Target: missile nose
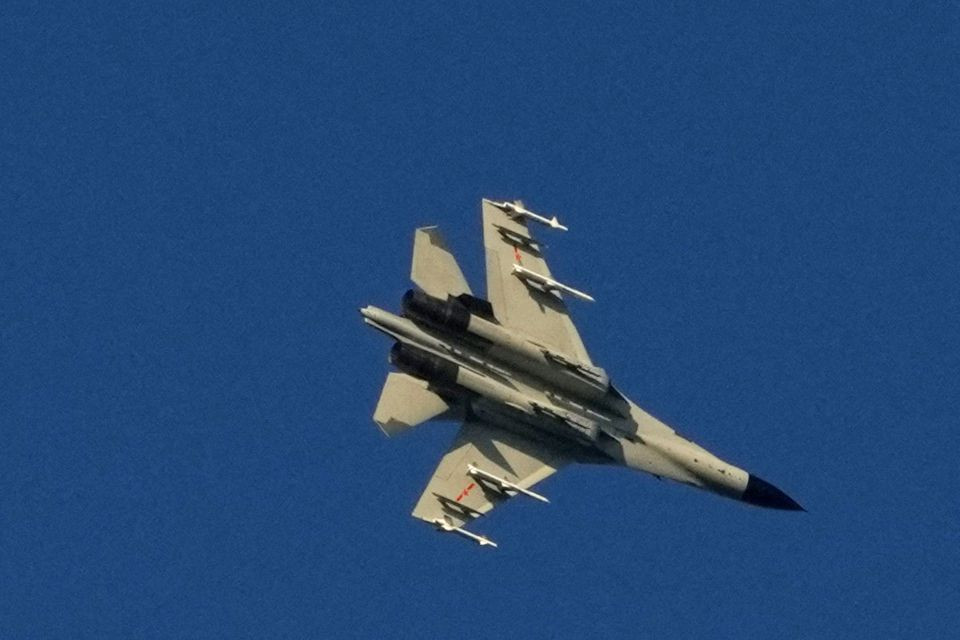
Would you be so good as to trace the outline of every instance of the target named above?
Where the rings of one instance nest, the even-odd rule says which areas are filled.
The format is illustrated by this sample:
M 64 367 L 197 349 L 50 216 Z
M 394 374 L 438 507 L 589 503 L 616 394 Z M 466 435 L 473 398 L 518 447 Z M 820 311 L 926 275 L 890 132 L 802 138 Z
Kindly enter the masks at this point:
M 762 507 L 776 509 L 796 511 L 806 511 L 803 507 L 778 488 L 757 476 L 750 473 L 746 489 L 741 497 L 742 501 Z

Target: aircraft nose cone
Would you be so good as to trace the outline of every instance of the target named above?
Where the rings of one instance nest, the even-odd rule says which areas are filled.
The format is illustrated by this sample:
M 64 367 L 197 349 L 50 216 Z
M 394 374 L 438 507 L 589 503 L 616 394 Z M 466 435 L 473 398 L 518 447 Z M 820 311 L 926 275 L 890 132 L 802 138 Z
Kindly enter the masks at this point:
M 757 476 L 750 473 L 746 489 L 741 497 L 742 501 L 762 507 L 785 510 L 802 511 L 807 511 L 781 490 Z

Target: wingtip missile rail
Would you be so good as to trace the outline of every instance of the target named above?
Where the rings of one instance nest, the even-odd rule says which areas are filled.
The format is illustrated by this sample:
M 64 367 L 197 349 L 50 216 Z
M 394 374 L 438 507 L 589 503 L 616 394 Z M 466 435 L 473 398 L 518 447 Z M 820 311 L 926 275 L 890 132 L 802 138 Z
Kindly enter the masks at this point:
M 464 528 L 456 526 L 446 520 L 441 518 L 437 518 L 432 522 L 438 529 L 442 531 L 456 534 L 471 540 L 482 546 L 490 546 L 497 548 L 498 544 L 484 536 L 471 532 Z
M 568 228 L 559 222 L 557 216 L 547 217 L 528 210 L 518 203 L 506 201 L 503 202 L 489 201 L 495 206 L 507 213 L 511 218 L 526 218 L 557 230 L 568 231 Z

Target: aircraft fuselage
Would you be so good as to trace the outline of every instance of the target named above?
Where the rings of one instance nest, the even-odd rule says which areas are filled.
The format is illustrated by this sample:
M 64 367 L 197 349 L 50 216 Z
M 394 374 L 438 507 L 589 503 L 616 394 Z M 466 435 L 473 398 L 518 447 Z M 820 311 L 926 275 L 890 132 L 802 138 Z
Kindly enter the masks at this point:
M 472 412 L 515 432 L 564 444 L 583 461 L 617 464 L 683 483 L 763 507 L 801 511 L 802 507 L 777 488 L 740 468 L 725 461 L 666 427 L 616 390 L 602 368 L 573 363 L 514 332 L 506 332 L 494 320 L 461 305 L 433 299 L 418 291 L 404 296 L 404 317 L 369 305 L 360 310 L 365 322 L 396 340 L 390 360 L 400 370 L 427 383 L 445 397 L 452 398 L 463 411 Z

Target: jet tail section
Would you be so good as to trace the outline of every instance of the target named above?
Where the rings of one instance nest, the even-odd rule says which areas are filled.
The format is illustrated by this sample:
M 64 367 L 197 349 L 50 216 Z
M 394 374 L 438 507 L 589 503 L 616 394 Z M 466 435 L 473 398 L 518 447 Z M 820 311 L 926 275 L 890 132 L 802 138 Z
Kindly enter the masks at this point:
M 430 419 L 440 416 L 450 408 L 446 401 L 428 388 L 427 382 L 403 373 L 390 372 L 387 377 L 378 404 L 374 413 L 374 420 L 387 436 L 393 436 Z
M 411 280 L 421 289 L 432 296 L 443 300 L 450 296 L 456 297 L 461 294 L 473 294 L 456 260 L 447 247 L 438 228 L 434 226 L 417 229 L 415 234 L 413 258 L 411 270 Z

